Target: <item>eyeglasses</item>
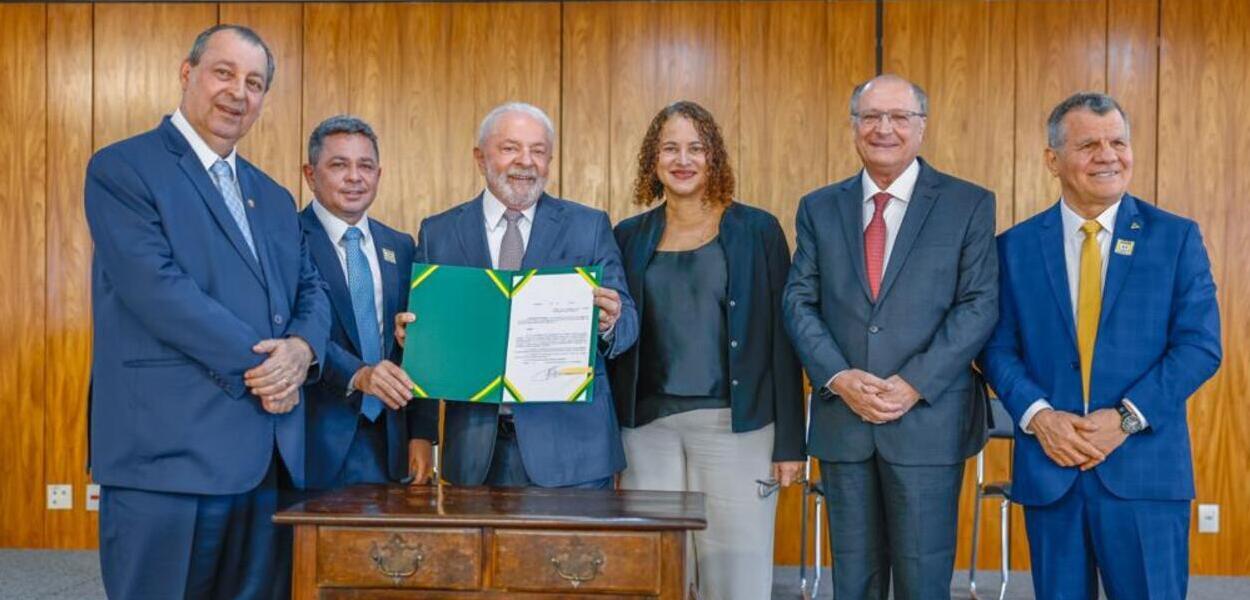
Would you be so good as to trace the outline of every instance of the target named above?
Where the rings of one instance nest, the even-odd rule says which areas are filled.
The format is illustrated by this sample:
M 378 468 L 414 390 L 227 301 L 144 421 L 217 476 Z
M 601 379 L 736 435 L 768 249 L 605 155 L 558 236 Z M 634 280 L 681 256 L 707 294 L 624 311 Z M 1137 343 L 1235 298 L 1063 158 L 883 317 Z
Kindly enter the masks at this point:
M 757 485 L 757 493 L 760 498 L 766 498 L 778 492 L 781 487 L 780 482 L 773 478 L 765 480 L 756 479 L 755 482 Z M 801 486 L 807 484 L 806 478 L 801 477 L 793 481 L 794 484 Z
M 855 118 L 859 125 L 868 129 L 873 129 L 879 126 L 883 122 L 888 121 L 894 129 L 905 129 L 911 127 L 911 119 L 916 117 L 923 118 L 927 116 L 926 113 L 914 111 L 890 111 L 883 112 L 852 113 L 853 118 Z

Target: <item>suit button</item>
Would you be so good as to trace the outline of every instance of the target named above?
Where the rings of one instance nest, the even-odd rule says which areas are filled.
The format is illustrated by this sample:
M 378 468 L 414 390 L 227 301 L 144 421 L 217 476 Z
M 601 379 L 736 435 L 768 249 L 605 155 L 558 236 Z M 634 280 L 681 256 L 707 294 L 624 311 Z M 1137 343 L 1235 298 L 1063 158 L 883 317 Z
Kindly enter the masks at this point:
M 730 344 L 732 348 L 734 348 L 738 347 L 738 343 L 736 340 L 732 340 Z
M 730 300 L 728 304 L 730 308 L 732 308 L 736 306 L 736 302 L 734 300 Z
M 283 317 L 280 315 L 274 315 L 273 318 L 273 322 L 277 325 L 281 325 L 283 322 Z
M 1079 361 L 1073 361 L 1070 363 L 1071 369 L 1079 371 L 1080 369 L 1080 365 Z
M 735 379 L 731 381 L 731 385 L 736 387 L 737 386 L 739 385 L 739 381 Z
M 873 334 L 879 333 L 880 329 L 877 325 L 873 325 L 869 327 L 869 332 Z

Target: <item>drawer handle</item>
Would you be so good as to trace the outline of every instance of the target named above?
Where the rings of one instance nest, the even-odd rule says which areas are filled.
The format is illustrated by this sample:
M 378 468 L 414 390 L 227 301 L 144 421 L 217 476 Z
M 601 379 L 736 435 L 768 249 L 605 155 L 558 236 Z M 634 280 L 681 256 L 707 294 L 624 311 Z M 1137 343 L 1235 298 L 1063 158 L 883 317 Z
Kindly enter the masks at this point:
M 602 573 L 602 568 L 605 562 L 604 554 L 596 548 L 585 548 L 576 540 L 573 547 L 550 556 L 550 561 L 556 574 L 576 588 L 581 584 L 592 580 Z
M 370 556 L 376 568 L 384 575 L 391 578 L 396 585 L 417 572 L 424 557 L 425 548 L 421 545 L 408 545 L 400 535 L 392 533 L 386 544 L 379 546 L 378 542 L 372 542 Z

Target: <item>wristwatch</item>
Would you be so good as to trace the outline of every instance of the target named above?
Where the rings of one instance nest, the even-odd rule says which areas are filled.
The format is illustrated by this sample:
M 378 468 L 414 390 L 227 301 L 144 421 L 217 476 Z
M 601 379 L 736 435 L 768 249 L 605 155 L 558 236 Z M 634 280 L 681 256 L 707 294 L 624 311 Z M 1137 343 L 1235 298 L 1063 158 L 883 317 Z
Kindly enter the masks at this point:
M 1121 428 L 1123 432 L 1130 435 L 1138 433 L 1144 429 L 1142 422 L 1134 412 L 1130 410 L 1124 405 L 1120 403 L 1116 408 L 1121 417 Z

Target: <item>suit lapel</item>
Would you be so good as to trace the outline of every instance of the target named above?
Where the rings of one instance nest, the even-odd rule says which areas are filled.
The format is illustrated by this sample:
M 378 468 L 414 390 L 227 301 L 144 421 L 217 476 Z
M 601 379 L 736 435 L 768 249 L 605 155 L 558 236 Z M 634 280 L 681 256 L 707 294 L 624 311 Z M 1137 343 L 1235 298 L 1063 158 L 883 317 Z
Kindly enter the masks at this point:
M 467 266 L 490 269 L 492 265 L 485 229 L 485 218 L 482 203 L 484 197 L 480 194 L 475 200 L 464 206 L 458 218 L 457 227 L 457 234 L 460 242 Z
M 1076 342 L 1074 314 L 1071 302 L 1064 246 L 1064 233 L 1059 205 L 1056 203 L 1041 219 L 1037 243 L 1042 253 L 1045 269 L 1055 301 L 1061 313 L 1065 328 L 1074 347 Z
M 197 190 L 201 198 L 220 227 L 255 277 L 264 286 L 265 280 L 260 269 L 237 224 L 229 212 L 221 195 L 196 155 L 189 145 L 185 145 L 185 150 L 178 163 L 181 168 Z M 173 136 L 182 136 L 174 129 Z
M 353 345 L 359 352 L 360 344 L 353 306 L 342 265 L 328 234 L 317 217 L 310 204 L 301 213 L 305 228 L 308 233 L 307 240 L 311 256 L 322 277 L 327 283 L 334 311 Z
M 1141 219 L 1137 209 L 1135 198 L 1125 193 L 1118 213 L 1112 234 L 1111 249 L 1108 255 L 1108 264 L 1101 307 L 1100 324 L 1106 318 L 1125 282 L 1135 254 L 1134 249 L 1142 227 Z M 1116 251 L 1122 242 L 1127 246 L 1126 255 Z
M 936 172 L 921 160 L 918 179 L 890 253 L 890 258 L 881 283 L 877 304 L 880 305 L 900 273 L 919 233 L 923 227 L 939 195 Z
M 642 314 L 645 297 L 645 273 L 666 227 L 666 219 L 665 206 L 661 206 L 647 212 L 642 216 L 637 235 L 630 241 L 629 247 L 621 250 L 628 253 L 628 258 L 625 262 L 628 288 L 633 291 L 632 295 L 638 314 Z
M 867 279 L 864 248 L 863 213 L 863 191 L 861 173 L 841 185 L 834 198 L 834 202 L 840 215 L 843 231 L 842 237 L 846 240 L 852 263 L 866 300 L 871 301 L 871 294 Z
M 377 221 L 372 221 L 370 230 L 373 236 L 374 247 L 381 274 L 383 301 L 383 314 L 380 315 L 383 328 L 383 341 L 384 349 L 383 356 L 390 356 L 393 344 L 393 319 L 389 316 L 397 314 L 401 296 L 406 290 L 407 286 L 403 285 L 406 280 L 395 261 L 395 241 L 385 229 L 378 225 Z M 386 259 L 389 250 L 391 261 Z
M 563 210 L 548 195 L 543 194 L 538 201 L 532 226 L 522 262 L 522 268 L 526 269 L 537 268 L 551 263 L 548 259 L 557 239 L 563 235 L 564 225 Z
M 271 263 L 271 258 L 266 241 L 267 237 L 264 233 L 264 228 L 261 224 L 264 214 L 260 207 L 252 167 L 241 158 L 236 156 L 236 172 L 244 205 L 244 212 L 248 222 L 256 252 L 256 258 L 260 261 L 262 281 L 265 273 L 279 273 Z

